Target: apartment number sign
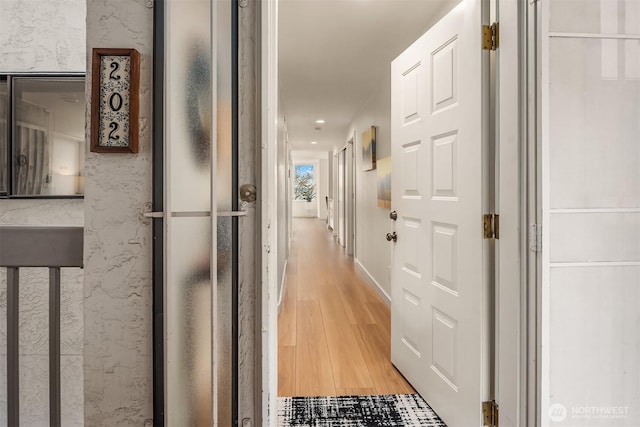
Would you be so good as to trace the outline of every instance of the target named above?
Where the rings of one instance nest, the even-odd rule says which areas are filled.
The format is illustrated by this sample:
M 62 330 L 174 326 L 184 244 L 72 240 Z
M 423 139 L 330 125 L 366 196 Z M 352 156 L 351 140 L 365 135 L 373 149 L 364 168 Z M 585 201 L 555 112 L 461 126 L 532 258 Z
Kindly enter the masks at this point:
M 139 53 L 133 49 L 94 48 L 92 58 L 92 89 L 91 112 L 91 151 L 103 153 L 138 153 L 139 79 Z

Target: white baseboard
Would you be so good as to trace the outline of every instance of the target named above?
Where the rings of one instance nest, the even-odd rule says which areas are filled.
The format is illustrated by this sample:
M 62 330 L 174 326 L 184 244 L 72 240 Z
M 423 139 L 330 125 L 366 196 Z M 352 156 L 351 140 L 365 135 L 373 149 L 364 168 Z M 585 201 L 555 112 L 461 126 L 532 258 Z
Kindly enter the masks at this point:
M 279 296 L 277 304 L 277 310 L 278 314 L 280 313 L 284 296 L 285 290 L 287 265 L 288 263 L 288 258 L 284 263 L 283 272 L 281 282 L 279 288 Z
M 362 264 L 357 258 L 354 258 L 354 262 L 356 266 L 364 276 L 370 284 L 382 298 L 389 307 L 391 303 L 391 298 L 381 286 L 375 279 Z

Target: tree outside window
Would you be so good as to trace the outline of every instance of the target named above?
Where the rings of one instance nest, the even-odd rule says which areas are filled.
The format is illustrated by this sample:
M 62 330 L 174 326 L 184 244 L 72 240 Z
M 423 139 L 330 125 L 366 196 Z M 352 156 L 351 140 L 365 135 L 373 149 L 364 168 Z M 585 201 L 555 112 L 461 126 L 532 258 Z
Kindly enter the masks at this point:
M 294 167 L 295 172 L 294 179 L 294 200 L 304 200 L 309 202 L 316 197 L 314 179 L 314 166 L 311 164 L 299 164 Z

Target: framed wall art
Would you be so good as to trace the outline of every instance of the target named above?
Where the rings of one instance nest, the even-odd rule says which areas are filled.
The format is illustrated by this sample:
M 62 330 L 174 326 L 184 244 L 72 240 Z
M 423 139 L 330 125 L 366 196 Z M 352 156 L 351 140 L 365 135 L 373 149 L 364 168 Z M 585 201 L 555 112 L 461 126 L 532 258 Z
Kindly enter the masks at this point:
M 372 126 L 362 133 L 362 170 L 367 171 L 372 170 L 376 168 L 376 130 L 375 126 Z
M 140 54 L 134 49 L 94 48 L 92 56 L 91 130 L 91 151 L 103 153 L 138 153 L 138 136 L 139 94 Z
M 392 177 L 391 172 L 392 168 L 391 157 L 389 156 L 376 161 L 377 181 L 377 206 L 382 208 L 389 209 L 391 208 L 391 181 Z

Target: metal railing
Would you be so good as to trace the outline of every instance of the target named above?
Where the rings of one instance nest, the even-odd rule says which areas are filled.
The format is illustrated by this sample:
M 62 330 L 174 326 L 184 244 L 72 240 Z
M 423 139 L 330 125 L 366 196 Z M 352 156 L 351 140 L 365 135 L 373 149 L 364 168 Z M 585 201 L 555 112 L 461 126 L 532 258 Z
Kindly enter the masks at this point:
M 50 426 L 61 426 L 60 348 L 60 269 L 64 267 L 83 267 L 83 227 L 73 227 L 0 226 L 0 267 L 7 267 L 7 420 L 9 426 L 19 426 L 19 392 L 20 388 L 19 379 L 19 272 L 21 267 L 40 267 L 49 268 L 49 378 Z

